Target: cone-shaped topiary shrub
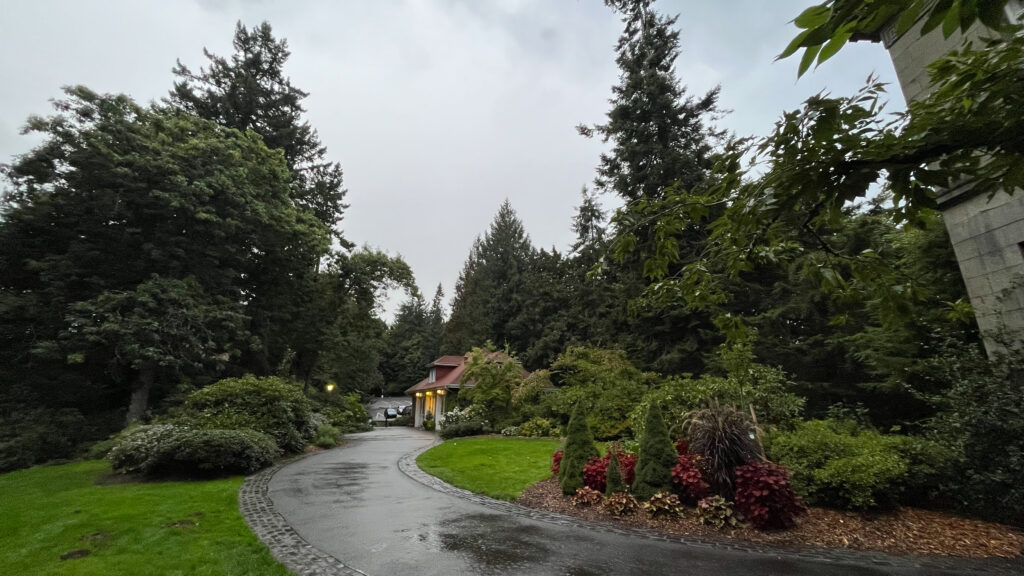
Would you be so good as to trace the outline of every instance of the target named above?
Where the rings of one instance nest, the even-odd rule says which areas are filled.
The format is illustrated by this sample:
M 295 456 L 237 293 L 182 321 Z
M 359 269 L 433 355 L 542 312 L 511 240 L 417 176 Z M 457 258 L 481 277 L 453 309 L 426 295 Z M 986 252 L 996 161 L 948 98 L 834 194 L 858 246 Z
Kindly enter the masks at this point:
M 672 492 L 673 485 L 672 470 L 677 463 L 678 457 L 675 446 L 670 439 L 668 431 L 663 419 L 660 407 L 653 401 L 648 408 L 645 416 L 644 433 L 641 439 L 632 492 L 640 500 L 647 500 L 659 492 Z
M 610 451 L 610 456 L 606 474 L 606 483 L 605 492 L 606 496 L 611 496 L 612 494 L 625 491 L 626 487 L 620 471 L 618 450 L 612 448 Z
M 584 485 L 583 468 L 591 457 L 599 457 L 600 455 L 593 441 L 593 437 L 585 420 L 585 414 L 578 403 L 570 418 L 567 429 L 567 437 L 564 450 L 559 469 L 559 478 L 563 494 L 572 495 Z

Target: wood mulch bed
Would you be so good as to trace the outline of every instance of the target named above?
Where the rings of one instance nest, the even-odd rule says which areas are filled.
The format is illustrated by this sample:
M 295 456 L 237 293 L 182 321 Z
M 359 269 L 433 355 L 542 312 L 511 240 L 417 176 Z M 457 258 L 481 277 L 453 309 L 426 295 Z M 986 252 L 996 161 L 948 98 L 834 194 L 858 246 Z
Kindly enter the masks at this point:
M 711 538 L 732 538 L 786 547 L 828 547 L 878 551 L 896 555 L 940 555 L 966 557 L 1016 557 L 1024 554 L 1024 533 L 1009 526 L 960 517 L 945 513 L 912 508 L 902 508 L 891 512 L 867 514 L 810 507 L 808 513 L 797 518 L 797 527 L 788 530 L 762 532 L 749 527 L 721 530 L 701 524 L 692 508 L 680 519 L 650 519 L 642 510 L 631 516 L 617 517 L 605 511 L 602 505 L 591 507 L 573 507 L 568 496 L 563 496 L 556 479 L 548 479 L 527 488 L 517 502 L 525 506 L 564 514 L 594 521 L 618 523 L 627 526 L 651 529 L 677 535 Z

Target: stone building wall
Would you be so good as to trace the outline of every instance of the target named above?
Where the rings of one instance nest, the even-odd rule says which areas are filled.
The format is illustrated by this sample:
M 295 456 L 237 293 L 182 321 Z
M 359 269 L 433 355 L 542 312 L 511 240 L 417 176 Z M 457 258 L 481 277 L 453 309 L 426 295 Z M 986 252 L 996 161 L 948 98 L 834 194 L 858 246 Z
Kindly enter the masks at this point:
M 1002 191 L 990 198 L 984 194 L 972 194 L 969 185 L 942 191 L 938 199 L 963 278 L 989 355 L 1024 346 L 1024 191 L 1018 190 L 1012 195 Z M 969 41 L 996 34 L 978 23 L 963 35 L 958 31 L 947 40 L 938 28 L 923 36 L 919 33 L 924 19 L 901 36 L 896 36 L 894 23 L 881 31 L 881 37 L 890 53 L 905 98 L 908 102 L 926 96 L 930 90 L 927 66 L 943 55 Z M 1021 10 L 1021 2 L 1010 1 L 1011 14 L 1015 17 Z

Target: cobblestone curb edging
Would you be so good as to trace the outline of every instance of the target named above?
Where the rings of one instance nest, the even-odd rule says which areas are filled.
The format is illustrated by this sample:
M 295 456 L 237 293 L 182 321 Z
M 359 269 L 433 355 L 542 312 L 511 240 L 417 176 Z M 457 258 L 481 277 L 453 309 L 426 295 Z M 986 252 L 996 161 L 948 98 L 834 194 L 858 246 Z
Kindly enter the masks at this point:
M 769 555 L 779 558 L 790 558 L 802 560 L 814 560 L 839 564 L 849 564 L 899 568 L 915 568 L 954 571 L 963 574 L 995 574 L 1020 575 L 1024 566 L 1024 561 L 994 558 L 973 560 L 958 558 L 909 556 L 901 557 L 874 552 L 826 548 L 780 548 L 745 541 L 678 536 L 647 529 L 618 526 L 610 523 L 595 522 L 498 500 L 458 488 L 424 472 L 416 463 L 416 457 L 437 444 L 435 443 L 405 455 L 399 461 L 398 465 L 401 471 L 411 478 L 431 488 L 481 505 L 493 510 L 524 518 L 566 526 L 579 526 L 599 532 L 627 535 L 667 542 L 678 542 L 689 546 Z
M 276 464 L 272 467 L 246 478 L 239 490 L 239 510 L 248 525 L 257 538 L 267 546 L 273 556 L 289 570 L 299 576 L 368 576 L 362 572 L 346 565 L 338 559 L 319 550 L 308 543 L 294 530 L 276 510 L 268 495 L 269 482 L 275 473 L 285 466 L 302 458 L 303 456 Z

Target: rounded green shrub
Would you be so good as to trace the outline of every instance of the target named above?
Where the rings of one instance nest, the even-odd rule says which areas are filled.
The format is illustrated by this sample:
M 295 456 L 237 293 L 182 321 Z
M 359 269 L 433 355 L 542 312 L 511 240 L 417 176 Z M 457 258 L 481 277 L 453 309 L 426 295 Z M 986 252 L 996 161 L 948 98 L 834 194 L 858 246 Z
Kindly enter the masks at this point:
M 323 448 L 333 448 L 340 442 L 342 434 L 337 428 L 328 424 L 324 424 L 319 426 L 313 443 L 317 446 Z
M 270 435 L 284 452 L 300 452 L 315 432 L 311 418 L 311 405 L 298 383 L 277 377 L 258 378 L 250 374 L 240 378 L 225 379 L 190 394 L 187 398 L 177 418 L 181 423 L 192 427 L 206 429 L 250 429 Z
M 557 426 L 550 420 L 545 418 L 535 417 L 525 422 L 519 426 L 518 435 L 529 437 L 543 437 L 552 436 L 557 433 Z
M 863 509 L 892 505 L 900 501 L 905 492 L 924 490 L 937 481 L 948 468 L 953 457 L 952 453 L 933 443 L 917 438 L 882 434 L 874 430 L 861 428 L 856 422 L 849 420 L 814 420 L 801 423 L 791 432 L 774 432 L 769 439 L 770 457 L 791 470 L 794 488 L 811 503 L 847 509 Z
M 473 421 L 460 422 L 443 425 L 440 431 L 440 435 L 442 439 L 449 439 L 459 437 L 472 436 L 486 434 L 492 432 L 487 422 L 477 420 Z
M 251 430 L 225 430 L 193 429 L 185 426 L 169 424 L 138 427 L 125 434 L 107 456 L 113 467 L 118 472 L 151 475 L 175 475 L 179 474 L 204 476 L 228 474 L 244 474 L 251 473 L 270 465 L 281 452 L 272 438 L 265 434 Z

